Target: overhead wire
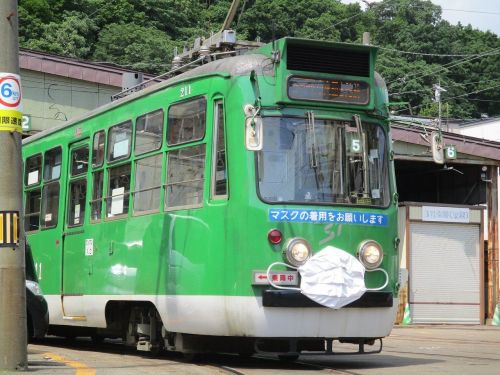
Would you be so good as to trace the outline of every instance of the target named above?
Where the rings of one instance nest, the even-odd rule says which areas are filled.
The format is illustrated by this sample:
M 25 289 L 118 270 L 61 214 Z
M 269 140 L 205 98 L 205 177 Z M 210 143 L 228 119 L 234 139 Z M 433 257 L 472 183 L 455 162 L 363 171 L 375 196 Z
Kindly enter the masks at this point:
M 462 12 L 469 13 L 487 14 L 496 15 L 500 15 L 500 12 L 484 11 L 466 10 L 460 9 L 442 8 L 443 9 L 441 10 Z
M 428 88 L 418 90 L 406 91 L 405 91 L 393 93 L 389 93 L 389 96 L 392 96 L 410 94 L 424 92 L 432 90 L 431 86 Z M 481 80 L 479 81 L 463 83 L 459 83 L 452 81 L 448 83 L 451 84 L 459 86 L 465 86 L 473 84 L 477 84 L 479 83 L 496 81 L 500 80 L 500 77 L 495 79 Z
M 404 81 L 403 82 L 409 78 L 417 76 L 420 78 L 435 74 L 448 69 L 465 63 L 470 62 L 481 57 L 500 54 L 500 47 L 494 49 L 484 53 L 478 55 L 473 57 L 464 58 L 457 61 L 442 65 L 439 68 L 432 71 L 424 74 L 420 71 L 415 72 L 411 74 L 408 74 L 395 80 L 388 82 L 387 85 L 394 84 L 392 83 Z
M 465 54 L 444 54 L 428 53 L 409 51 L 400 50 L 391 48 L 373 45 L 379 49 L 404 54 L 416 55 L 420 56 L 441 57 L 466 57 L 483 56 L 485 55 L 484 51 L 483 53 Z M 496 52 L 491 54 L 493 55 L 497 54 Z
M 442 102 L 446 102 L 451 100 L 469 95 L 476 94 L 482 92 L 500 87 L 500 84 L 498 84 L 493 86 L 479 90 L 472 91 L 464 94 L 462 94 L 447 98 L 446 97 L 442 99 Z M 416 109 L 420 108 L 428 104 L 426 103 L 422 104 L 408 108 L 402 108 L 404 109 L 394 111 L 394 113 L 399 113 L 409 109 L 413 110 Z M 473 99 L 469 99 L 467 100 L 471 100 Z

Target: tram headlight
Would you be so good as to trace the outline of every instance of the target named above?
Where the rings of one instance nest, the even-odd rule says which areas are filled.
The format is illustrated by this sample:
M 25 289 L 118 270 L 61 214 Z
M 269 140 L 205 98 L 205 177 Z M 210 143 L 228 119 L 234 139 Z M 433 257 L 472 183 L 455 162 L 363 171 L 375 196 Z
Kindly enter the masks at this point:
M 376 241 L 368 240 L 361 243 L 359 247 L 358 256 L 359 259 L 366 269 L 372 270 L 380 266 L 382 262 L 383 258 L 383 252 L 381 247 Z
M 301 238 L 292 238 L 286 243 L 285 248 L 284 254 L 288 263 L 296 267 L 298 267 L 304 264 L 310 258 L 312 253 L 310 244 L 305 240 Z

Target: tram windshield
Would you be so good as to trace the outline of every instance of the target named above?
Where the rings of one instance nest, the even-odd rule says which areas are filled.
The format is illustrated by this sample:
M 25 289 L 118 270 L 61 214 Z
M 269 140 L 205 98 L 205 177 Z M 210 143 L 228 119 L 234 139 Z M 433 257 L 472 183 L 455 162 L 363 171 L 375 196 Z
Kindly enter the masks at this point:
M 315 119 L 313 113 L 309 112 L 307 118 L 291 117 L 263 117 L 264 141 L 263 150 L 258 152 L 257 161 L 258 188 L 261 199 L 271 203 L 281 202 L 299 204 L 346 204 L 370 206 L 388 206 L 390 198 L 388 175 L 388 161 L 386 136 L 381 126 L 375 124 L 358 121 L 346 121 Z

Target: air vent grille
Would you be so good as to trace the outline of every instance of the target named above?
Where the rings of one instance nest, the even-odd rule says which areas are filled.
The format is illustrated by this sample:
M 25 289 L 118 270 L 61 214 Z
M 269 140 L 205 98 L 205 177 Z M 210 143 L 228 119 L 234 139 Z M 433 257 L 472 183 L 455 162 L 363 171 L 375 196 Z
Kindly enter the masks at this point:
M 307 71 L 314 72 L 365 77 L 370 77 L 370 55 L 369 51 L 357 51 L 338 49 L 331 49 L 306 46 L 295 44 L 288 44 L 287 49 L 287 69 L 292 70 Z

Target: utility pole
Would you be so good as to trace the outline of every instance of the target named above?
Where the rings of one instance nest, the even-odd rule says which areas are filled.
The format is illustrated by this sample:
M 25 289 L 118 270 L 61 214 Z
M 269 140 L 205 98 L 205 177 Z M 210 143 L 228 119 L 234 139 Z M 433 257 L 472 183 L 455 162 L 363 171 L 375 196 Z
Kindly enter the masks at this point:
M 433 87 L 435 91 L 435 101 L 438 102 L 438 126 L 440 133 L 442 129 L 441 128 L 442 111 L 441 104 L 441 92 L 445 92 L 448 91 L 440 86 L 440 80 L 439 83 L 434 85 L 433 86 Z
M 19 68 L 18 23 L 17 0 L 1 0 L 0 5 L 0 225 L 0 330 L 1 334 L 0 343 L 0 370 L 25 370 L 27 366 L 27 341 L 24 238 L 21 216 L 22 208 L 22 181 L 21 136 L 22 128 L 21 95 Z

